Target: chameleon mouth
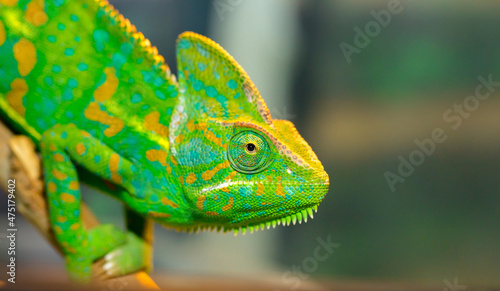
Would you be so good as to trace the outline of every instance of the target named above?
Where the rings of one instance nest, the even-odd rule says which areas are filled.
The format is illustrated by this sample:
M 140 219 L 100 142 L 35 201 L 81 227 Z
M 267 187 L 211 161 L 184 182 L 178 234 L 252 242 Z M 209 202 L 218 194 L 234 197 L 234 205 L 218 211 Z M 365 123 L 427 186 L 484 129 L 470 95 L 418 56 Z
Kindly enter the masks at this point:
M 289 226 L 291 224 L 295 225 L 297 222 L 301 224 L 303 220 L 307 224 L 308 216 L 312 219 L 314 218 L 313 213 L 317 212 L 318 205 L 314 205 L 314 206 L 303 209 L 293 214 L 273 219 L 269 221 L 251 225 L 231 228 L 227 231 L 233 231 L 235 236 L 240 233 L 244 235 L 248 232 L 252 233 L 255 231 L 273 228 L 276 228 L 277 225 Z
M 279 217 L 269 220 L 265 222 L 253 223 L 249 223 L 248 225 L 232 226 L 209 225 L 205 224 L 196 225 L 189 227 L 166 227 L 173 229 L 177 231 L 181 231 L 191 233 L 197 233 L 201 231 L 213 231 L 222 232 L 226 233 L 232 231 L 236 237 L 239 234 L 245 235 L 248 232 L 252 233 L 255 231 L 273 228 L 280 225 L 287 226 L 291 224 L 295 225 L 297 223 L 301 224 L 302 222 L 306 223 L 309 216 L 311 220 L 314 218 L 313 213 L 317 212 L 318 206 L 316 203 L 316 205 L 302 209 L 292 214 Z

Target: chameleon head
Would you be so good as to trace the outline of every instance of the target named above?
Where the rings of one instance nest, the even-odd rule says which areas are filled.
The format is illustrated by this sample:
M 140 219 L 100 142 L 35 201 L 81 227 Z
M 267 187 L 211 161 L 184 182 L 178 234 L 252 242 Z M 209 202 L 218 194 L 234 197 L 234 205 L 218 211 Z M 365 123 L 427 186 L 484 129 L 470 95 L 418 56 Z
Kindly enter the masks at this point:
M 193 33 L 185 33 L 179 37 L 177 49 L 179 72 L 179 90 L 182 104 L 176 107 L 171 128 L 171 140 L 181 173 L 180 179 L 186 200 L 192 211 L 195 227 L 222 227 L 226 229 L 250 229 L 305 220 L 325 197 L 329 186 L 329 178 L 318 158 L 307 143 L 300 135 L 291 122 L 283 120 L 273 120 L 260 94 L 241 67 L 220 46 L 208 39 Z

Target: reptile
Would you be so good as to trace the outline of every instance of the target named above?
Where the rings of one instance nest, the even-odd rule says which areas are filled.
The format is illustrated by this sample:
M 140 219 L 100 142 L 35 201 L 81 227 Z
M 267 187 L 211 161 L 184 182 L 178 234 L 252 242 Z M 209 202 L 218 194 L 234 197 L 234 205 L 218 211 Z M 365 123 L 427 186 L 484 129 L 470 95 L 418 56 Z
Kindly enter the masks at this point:
M 80 282 L 90 282 L 93 261 L 105 258 L 104 270 L 111 276 L 118 276 L 140 270 L 151 270 L 152 249 L 145 238 L 152 235 L 150 226 L 153 221 L 176 231 L 214 230 L 241 233 L 304 221 L 315 211 L 329 189 L 329 177 L 312 149 L 289 121 L 273 119 L 261 95 L 247 74 L 233 58 L 214 41 L 193 32 L 182 33 L 176 42 L 177 77 L 173 74 L 155 47 L 105 0 L 0 0 L 0 117 L 11 129 L 32 139 L 41 153 L 50 225 L 65 258 L 66 268 L 71 279 Z M 103 224 L 87 230 L 82 223 L 80 182 L 97 188 L 123 202 L 127 227 L 125 231 L 111 224 Z

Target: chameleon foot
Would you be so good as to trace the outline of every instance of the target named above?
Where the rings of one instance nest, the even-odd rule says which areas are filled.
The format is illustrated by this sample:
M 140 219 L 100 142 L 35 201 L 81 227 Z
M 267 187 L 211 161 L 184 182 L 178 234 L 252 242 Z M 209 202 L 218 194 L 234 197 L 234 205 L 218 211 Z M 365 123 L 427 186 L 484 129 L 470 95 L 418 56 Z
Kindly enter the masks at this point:
M 127 236 L 127 242 L 104 256 L 104 263 L 103 268 L 106 277 L 114 277 L 121 276 L 141 270 L 149 271 L 150 268 L 151 246 L 134 234 L 128 231 Z
M 125 244 L 127 240 L 126 234 L 121 230 L 115 226 L 111 224 L 102 224 L 93 228 L 88 231 L 88 235 L 90 247 L 90 256 L 93 261 L 102 257 L 106 254 L 120 246 Z

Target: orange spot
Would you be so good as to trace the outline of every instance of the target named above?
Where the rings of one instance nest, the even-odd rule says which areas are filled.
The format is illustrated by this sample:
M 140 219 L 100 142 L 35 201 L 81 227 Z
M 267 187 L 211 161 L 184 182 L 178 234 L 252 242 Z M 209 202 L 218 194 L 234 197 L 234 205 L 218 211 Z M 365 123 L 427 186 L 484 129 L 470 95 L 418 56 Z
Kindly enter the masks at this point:
M 71 225 L 70 228 L 71 230 L 75 230 L 79 229 L 80 225 L 79 223 L 75 223 Z
M 48 182 L 47 185 L 47 191 L 50 192 L 56 192 L 57 188 L 56 184 L 52 182 Z
M 90 134 L 87 132 L 83 130 L 80 131 L 80 132 L 83 137 L 90 137 Z
M 264 192 L 264 185 L 262 183 L 258 183 L 257 186 L 258 189 L 257 190 L 256 194 L 257 196 L 261 196 Z
M 61 180 L 65 180 L 67 177 L 67 175 L 63 173 L 56 169 L 53 169 L 52 174 L 56 179 Z
M 92 102 L 87 107 L 84 112 L 85 117 L 90 120 L 99 122 L 110 127 L 104 130 L 104 135 L 108 137 L 114 136 L 124 128 L 124 122 L 119 118 L 111 116 L 106 112 L 101 110 L 97 102 Z
M 183 141 L 184 137 L 184 135 L 180 134 L 175 138 L 175 143 L 178 144 L 179 144 Z
M 204 212 L 208 215 L 210 215 L 215 216 L 219 214 L 216 212 L 210 211 L 206 211 L 208 212 Z
M 154 217 L 163 218 L 167 218 L 171 217 L 171 215 L 167 213 L 163 213 L 154 211 L 149 211 L 148 214 L 149 216 Z
M 278 183 L 277 185 L 275 194 L 279 196 L 285 197 L 285 195 L 283 187 L 281 183 Z
M 29 91 L 28 86 L 25 80 L 20 78 L 17 78 L 12 81 L 10 85 L 11 89 L 6 95 L 7 102 L 11 105 L 14 110 L 24 117 L 26 109 L 23 104 L 23 99 L 26 94 Z
M 76 201 L 75 196 L 71 195 L 67 193 L 63 193 L 60 195 L 60 199 L 65 202 L 70 203 L 72 203 Z
M 51 143 L 49 147 L 50 150 L 52 151 L 56 151 L 57 149 L 54 143 Z
M 172 170 L 169 164 L 166 164 L 166 169 L 168 174 L 171 174 Z
M 145 116 L 144 126 L 146 130 L 152 131 L 163 137 L 168 137 L 169 133 L 169 131 L 168 127 L 164 125 L 159 122 L 160 117 L 160 113 L 157 111 L 155 111 Z
M 18 63 L 18 70 L 20 75 L 24 77 L 28 75 L 32 70 L 37 62 L 35 46 L 31 42 L 24 38 L 21 38 L 13 47 L 14 57 Z
M 69 189 L 72 190 L 78 190 L 79 188 L 79 183 L 76 181 L 71 181 L 69 185 Z
M 78 143 L 76 146 L 76 151 L 79 155 L 83 155 L 86 151 L 86 149 L 83 143 Z
M 175 209 L 176 208 L 178 208 L 178 205 L 174 202 L 166 197 L 162 197 L 161 199 L 161 203 L 164 205 L 166 205 L 170 206 Z
M 0 47 L 5 42 L 6 38 L 6 34 L 5 27 L 2 21 L 0 21 Z
M 231 209 L 233 206 L 234 202 L 234 198 L 232 197 L 230 197 L 227 205 L 226 205 L 222 207 L 222 211 L 226 211 Z
M 94 95 L 95 100 L 102 102 L 112 97 L 116 91 L 118 87 L 118 83 L 119 81 L 117 77 L 116 76 L 116 72 L 114 68 L 115 67 L 108 67 L 104 69 L 104 74 L 106 75 L 106 79 L 104 83 L 102 84 L 95 90 Z
M 229 181 L 233 179 L 237 174 L 237 172 L 235 171 L 233 171 L 229 173 L 227 177 L 225 177 L 225 181 Z
M 47 22 L 48 18 L 47 15 L 44 10 L 44 0 L 32 0 L 27 6 L 25 16 L 27 21 L 31 23 L 36 26 L 38 26 L 42 25 Z
M 205 136 L 206 138 L 219 146 L 222 146 L 222 138 L 217 137 L 212 131 L 208 130 L 207 130 L 205 134 Z
M 175 165 L 173 166 L 177 166 L 178 164 L 173 155 L 170 155 L 171 162 Z
M 122 178 L 118 173 L 120 156 L 118 154 L 114 153 L 112 154 L 111 154 L 109 162 L 109 167 L 111 174 L 111 180 L 116 183 L 121 184 L 122 180 Z
M 182 184 L 184 184 L 184 178 L 181 176 L 179 176 L 179 182 Z
M 62 227 L 56 226 L 54 228 L 55 233 L 60 234 L 63 232 L 61 228 Z
M 224 187 L 220 189 L 222 190 L 220 191 L 227 193 L 229 193 L 229 188 L 228 187 Z
M 196 205 L 199 210 L 203 210 L 204 207 L 203 204 L 206 199 L 207 198 L 203 195 L 202 195 L 198 197 Z
M 0 4 L 7 6 L 13 6 L 17 4 L 18 0 L 0 0 Z
M 202 180 L 203 178 L 206 182 L 207 181 L 213 178 L 213 176 L 220 170 L 229 167 L 229 161 L 226 161 L 219 164 L 210 170 L 208 170 L 203 173 L 202 174 Z
M 194 130 L 195 129 L 194 125 L 194 121 L 193 120 L 189 120 L 186 125 L 187 127 L 190 132 Z
M 195 182 L 196 180 L 196 175 L 194 173 L 190 173 L 186 178 L 186 183 L 191 184 Z
M 153 162 L 157 161 L 161 163 L 162 166 L 166 166 L 167 165 L 166 162 L 167 152 L 163 150 L 149 149 L 151 150 L 146 151 L 146 157 L 149 161 Z
M 55 153 L 53 157 L 55 161 L 59 162 L 63 162 L 64 161 L 64 157 L 63 155 L 59 153 Z

